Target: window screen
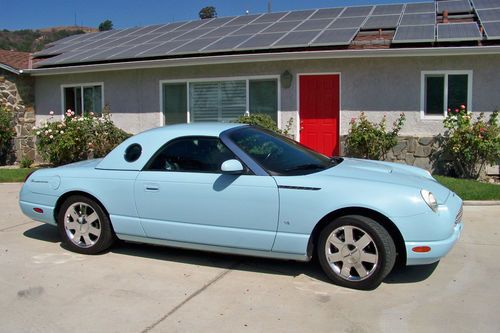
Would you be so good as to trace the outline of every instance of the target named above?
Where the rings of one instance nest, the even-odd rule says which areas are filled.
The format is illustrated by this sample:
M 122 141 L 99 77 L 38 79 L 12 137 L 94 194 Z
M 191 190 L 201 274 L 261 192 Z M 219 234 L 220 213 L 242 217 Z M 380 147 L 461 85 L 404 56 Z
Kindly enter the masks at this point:
M 444 92 L 445 84 L 444 86 L 445 79 L 444 75 L 430 75 L 426 77 L 426 87 L 425 108 L 426 114 L 431 115 L 443 115 L 444 109 Z
M 100 115 L 102 112 L 103 98 L 102 93 L 102 85 L 98 85 L 94 86 L 84 86 L 64 87 L 64 111 L 70 109 L 78 115 L 83 115 L 92 112 L 97 115 Z
M 163 85 L 163 111 L 166 125 L 172 124 L 183 123 L 187 123 L 187 87 L 186 83 L 169 83 Z
M 459 108 L 462 104 L 467 106 L 468 84 L 468 75 L 448 75 L 448 108 L 453 110 Z
M 249 80 L 249 102 L 250 114 L 259 113 L 269 115 L 273 120 L 277 122 L 278 100 L 278 95 L 277 80 L 273 79 L 268 80 Z

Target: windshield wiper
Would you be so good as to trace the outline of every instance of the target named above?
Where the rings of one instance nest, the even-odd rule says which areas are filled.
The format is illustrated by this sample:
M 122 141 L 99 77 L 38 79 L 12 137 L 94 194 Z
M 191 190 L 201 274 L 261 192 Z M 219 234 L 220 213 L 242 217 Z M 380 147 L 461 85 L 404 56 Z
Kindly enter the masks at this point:
M 322 165 L 316 164 L 302 164 L 304 165 L 300 165 L 287 169 L 285 169 L 285 172 L 295 171 L 304 170 L 325 169 L 326 168 Z

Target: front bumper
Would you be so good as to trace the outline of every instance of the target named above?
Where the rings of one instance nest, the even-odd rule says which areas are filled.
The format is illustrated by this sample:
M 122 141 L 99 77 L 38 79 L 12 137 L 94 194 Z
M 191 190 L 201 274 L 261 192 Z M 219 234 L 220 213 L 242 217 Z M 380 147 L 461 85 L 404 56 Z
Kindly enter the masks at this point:
M 407 257 L 407 265 L 419 265 L 430 264 L 439 261 L 443 257 L 449 252 L 460 237 L 463 227 L 463 223 L 459 223 L 455 225 L 453 233 L 450 237 L 444 240 L 437 241 L 423 242 L 405 242 Z M 432 249 L 430 251 L 425 253 L 421 253 L 413 252 L 412 249 L 420 246 L 428 246 Z

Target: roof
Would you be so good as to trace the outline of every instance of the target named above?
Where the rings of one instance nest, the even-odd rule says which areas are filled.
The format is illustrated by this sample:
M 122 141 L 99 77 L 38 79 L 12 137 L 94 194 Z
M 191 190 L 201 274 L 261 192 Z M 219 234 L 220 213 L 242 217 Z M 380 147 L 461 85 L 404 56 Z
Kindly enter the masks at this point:
M 208 136 L 219 137 L 222 132 L 236 127 L 247 126 L 242 124 L 210 122 L 201 122 L 199 123 L 183 124 L 169 125 L 148 130 L 133 136 L 122 143 L 114 149 L 98 164 L 97 168 L 102 169 L 127 170 L 140 170 L 153 154 L 163 145 L 174 138 L 186 136 Z M 139 159 L 133 162 L 127 162 L 124 158 L 125 150 L 131 145 L 136 143 L 142 145 L 142 153 Z
M 282 53 L 326 50 L 341 51 L 356 49 L 378 49 L 425 48 L 466 46 L 499 45 L 500 35 L 500 0 L 447 0 L 431 2 L 327 8 L 218 18 L 139 27 L 81 35 L 71 36 L 51 44 L 50 47 L 35 54 L 41 61 L 37 63 L 36 68 L 49 68 L 125 62 L 139 62 L 163 59 L 198 58 L 221 55 Z
M 18 74 L 20 70 L 26 69 L 30 69 L 30 64 L 31 54 L 26 52 L 9 51 L 5 50 L 0 50 L 0 66 L 5 69 Z

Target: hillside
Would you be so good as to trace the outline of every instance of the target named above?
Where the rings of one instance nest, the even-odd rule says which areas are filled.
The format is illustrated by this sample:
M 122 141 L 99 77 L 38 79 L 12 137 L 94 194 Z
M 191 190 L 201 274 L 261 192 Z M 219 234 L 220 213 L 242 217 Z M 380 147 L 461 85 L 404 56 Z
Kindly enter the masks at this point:
M 52 42 L 72 35 L 97 31 L 97 29 L 86 27 L 80 27 L 71 26 L 67 27 L 56 27 L 34 30 L 26 29 L 13 31 L 5 30 L 0 30 L 0 49 L 27 52 L 35 52 L 41 50 L 48 44 Z

